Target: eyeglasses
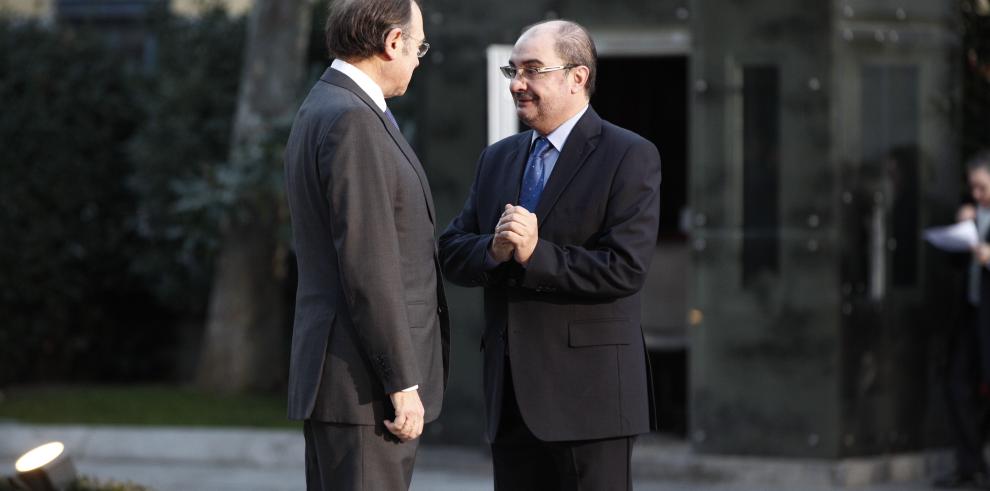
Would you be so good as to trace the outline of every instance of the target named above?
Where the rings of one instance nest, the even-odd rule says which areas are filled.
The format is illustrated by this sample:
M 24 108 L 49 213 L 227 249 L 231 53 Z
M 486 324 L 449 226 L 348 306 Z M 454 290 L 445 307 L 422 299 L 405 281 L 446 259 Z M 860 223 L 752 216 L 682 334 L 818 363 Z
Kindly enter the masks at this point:
M 403 32 L 403 36 L 419 43 L 417 49 L 416 56 L 421 59 L 427 53 L 430 48 L 430 44 L 424 40 L 417 39 Z
M 580 65 L 566 65 L 546 67 L 515 67 L 510 65 L 498 67 L 505 78 L 512 80 L 518 75 L 521 75 L 524 79 L 533 80 L 540 78 L 546 73 L 574 68 Z

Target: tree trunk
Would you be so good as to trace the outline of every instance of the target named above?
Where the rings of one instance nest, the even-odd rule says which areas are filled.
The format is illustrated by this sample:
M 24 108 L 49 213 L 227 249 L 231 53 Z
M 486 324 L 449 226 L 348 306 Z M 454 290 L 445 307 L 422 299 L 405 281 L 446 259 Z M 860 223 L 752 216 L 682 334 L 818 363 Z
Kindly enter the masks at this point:
M 284 382 L 286 367 L 284 353 L 287 313 L 283 292 L 284 274 L 279 273 L 281 267 L 277 244 L 278 210 L 281 206 L 270 193 L 258 192 L 265 200 L 244 204 L 249 219 L 233 221 L 224 229 L 209 304 L 208 316 L 196 379 L 197 385 L 208 390 L 227 392 L 273 388 Z M 257 0 L 248 21 L 244 68 L 241 77 L 231 148 L 231 161 L 274 166 L 281 173 L 282 160 L 264 161 L 265 146 L 275 126 L 290 117 L 296 109 L 298 90 L 302 76 L 312 13 L 310 0 Z

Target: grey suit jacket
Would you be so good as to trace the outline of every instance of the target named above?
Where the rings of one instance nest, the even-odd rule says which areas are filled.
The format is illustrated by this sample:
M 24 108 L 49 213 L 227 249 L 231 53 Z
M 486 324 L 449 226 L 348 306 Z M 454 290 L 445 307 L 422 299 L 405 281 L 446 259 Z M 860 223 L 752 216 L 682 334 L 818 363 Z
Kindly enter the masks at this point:
M 449 328 L 435 241 L 434 208 L 427 179 L 421 164 L 401 133 L 349 77 L 329 67 L 304 101 L 294 121 L 285 152 L 285 175 L 298 269 L 298 284 L 291 350 L 288 396 L 288 417 L 339 423 L 372 425 L 394 416 L 387 394 L 418 384 L 428 422 L 439 415 L 447 376 Z

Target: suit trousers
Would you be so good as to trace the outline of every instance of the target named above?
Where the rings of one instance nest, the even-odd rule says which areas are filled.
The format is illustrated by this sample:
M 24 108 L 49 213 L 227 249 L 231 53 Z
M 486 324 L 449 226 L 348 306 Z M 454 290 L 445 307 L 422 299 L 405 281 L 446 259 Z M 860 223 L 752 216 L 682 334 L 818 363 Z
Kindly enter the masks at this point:
M 979 393 L 981 378 L 981 358 L 990 354 L 981 352 L 980 331 L 976 308 L 968 304 L 963 309 L 961 322 L 956 323 L 957 329 L 950 343 L 950 351 L 947 362 L 946 379 L 946 395 L 948 402 L 950 425 L 954 442 L 958 471 L 965 475 L 986 471 L 986 466 L 983 457 L 983 447 L 988 435 L 988 419 L 990 406 L 984 396 Z
M 306 448 L 305 458 L 307 491 L 407 491 L 411 482 L 416 453 L 420 439 L 402 443 L 382 426 L 340 424 L 307 420 L 303 423 Z
M 628 436 L 595 440 L 547 442 L 538 439 L 526 425 L 519 410 L 509 365 L 510 359 L 506 358 L 501 416 L 495 441 L 491 444 L 493 460 L 495 491 L 502 491 L 611 491 L 632 490 L 631 469 L 631 454 L 635 436 Z

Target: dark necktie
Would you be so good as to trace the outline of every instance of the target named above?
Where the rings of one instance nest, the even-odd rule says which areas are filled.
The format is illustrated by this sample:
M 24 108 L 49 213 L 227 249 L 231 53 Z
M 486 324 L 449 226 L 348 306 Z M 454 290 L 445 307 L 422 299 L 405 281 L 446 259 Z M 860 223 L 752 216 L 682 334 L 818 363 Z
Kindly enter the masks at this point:
M 398 125 L 397 121 L 391 111 L 387 108 L 385 112 L 386 117 L 394 124 L 396 128 L 401 130 Z
M 537 206 L 545 183 L 545 170 L 544 159 L 546 154 L 550 147 L 548 139 L 541 137 L 535 140 L 533 148 L 529 156 L 524 173 L 519 199 L 519 205 L 531 212 L 535 212 Z

